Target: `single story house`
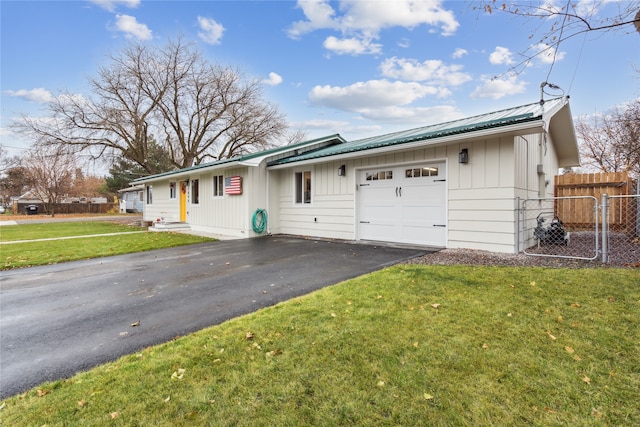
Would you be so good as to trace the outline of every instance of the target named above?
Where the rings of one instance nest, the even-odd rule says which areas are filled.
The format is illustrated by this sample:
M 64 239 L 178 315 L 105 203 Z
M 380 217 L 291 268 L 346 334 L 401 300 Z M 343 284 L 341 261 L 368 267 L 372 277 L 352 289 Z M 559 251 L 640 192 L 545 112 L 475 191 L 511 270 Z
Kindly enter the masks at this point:
M 509 253 L 518 251 L 516 200 L 553 196 L 553 178 L 559 168 L 579 165 L 579 156 L 568 96 L 443 123 L 348 142 L 338 134 L 277 148 L 138 179 L 133 183 L 144 186 L 144 220 L 181 223 L 194 230 L 248 238 L 267 233 L 362 241 L 376 241 L 447 248 L 467 248 Z
M 131 186 L 130 187 L 118 190 L 119 196 L 120 213 L 142 213 L 144 210 L 144 197 L 143 197 L 145 186 L 140 184 Z

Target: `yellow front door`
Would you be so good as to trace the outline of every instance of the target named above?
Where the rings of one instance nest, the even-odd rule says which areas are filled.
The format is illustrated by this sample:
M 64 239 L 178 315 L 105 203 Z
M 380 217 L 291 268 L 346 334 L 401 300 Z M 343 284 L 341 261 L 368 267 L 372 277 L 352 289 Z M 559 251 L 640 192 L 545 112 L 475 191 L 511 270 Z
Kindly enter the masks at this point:
M 182 181 L 181 183 L 180 181 L 180 222 L 186 222 L 187 218 L 187 194 L 188 186 L 186 181 Z

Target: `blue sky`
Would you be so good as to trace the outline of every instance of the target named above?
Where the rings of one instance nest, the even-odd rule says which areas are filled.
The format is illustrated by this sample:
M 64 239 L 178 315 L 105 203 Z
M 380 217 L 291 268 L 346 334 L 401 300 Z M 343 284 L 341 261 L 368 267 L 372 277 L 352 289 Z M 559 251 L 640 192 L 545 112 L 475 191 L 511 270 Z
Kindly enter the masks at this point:
M 520 62 L 520 52 L 538 48 L 529 36 L 535 23 L 496 12 L 490 15 L 475 11 L 469 2 L 411 1 L 192 1 L 125 0 L 119 1 L 0 1 L 1 27 L 0 138 L 11 154 L 20 154 L 30 143 L 7 129 L 11 120 L 21 114 L 43 115 L 46 101 L 64 91 L 88 96 L 86 76 L 94 76 L 110 52 L 116 53 L 130 42 L 161 45 L 180 35 L 193 42 L 208 60 L 241 68 L 247 76 L 264 82 L 264 97 L 279 107 L 293 127 L 302 130 L 311 138 L 337 133 L 350 140 L 449 120 L 538 101 L 541 82 L 548 80 L 563 89 L 553 93 L 570 95 L 573 116 L 593 114 L 640 97 L 640 58 L 640 35 L 630 30 L 573 37 L 559 48 L 553 68 L 545 55 L 540 55 L 518 75 L 509 75 L 509 66 Z M 608 2 L 595 13 L 604 15 L 615 12 L 616 2 Z

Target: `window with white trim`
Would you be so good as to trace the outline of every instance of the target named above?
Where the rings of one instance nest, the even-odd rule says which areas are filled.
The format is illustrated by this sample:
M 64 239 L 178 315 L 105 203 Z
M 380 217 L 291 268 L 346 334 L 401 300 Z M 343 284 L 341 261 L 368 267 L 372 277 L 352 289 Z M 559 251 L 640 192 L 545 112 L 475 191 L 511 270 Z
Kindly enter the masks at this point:
M 295 188 L 295 204 L 311 204 L 311 171 L 305 171 L 303 172 L 296 172 L 294 176 Z
M 170 194 L 169 196 L 171 200 L 176 198 L 176 182 L 170 182 L 169 184 Z
M 199 179 L 193 179 L 191 182 L 191 204 L 199 204 Z
M 214 176 L 213 177 L 213 197 L 222 197 L 224 194 L 224 176 L 222 175 L 216 175 Z

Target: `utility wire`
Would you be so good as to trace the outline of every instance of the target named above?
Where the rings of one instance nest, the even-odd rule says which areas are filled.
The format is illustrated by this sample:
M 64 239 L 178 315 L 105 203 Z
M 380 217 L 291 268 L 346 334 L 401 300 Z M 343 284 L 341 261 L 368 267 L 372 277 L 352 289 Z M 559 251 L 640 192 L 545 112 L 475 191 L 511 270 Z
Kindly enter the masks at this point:
M 570 95 L 573 83 L 575 79 L 581 59 L 584 47 L 586 43 L 587 33 L 588 32 L 585 32 L 581 47 L 579 52 L 578 59 L 576 63 L 569 87 L 567 91 L 567 95 Z

